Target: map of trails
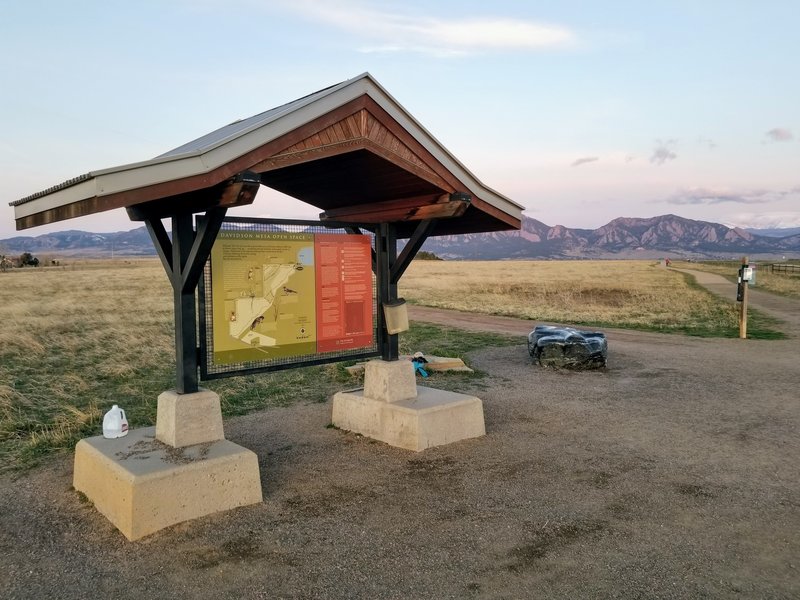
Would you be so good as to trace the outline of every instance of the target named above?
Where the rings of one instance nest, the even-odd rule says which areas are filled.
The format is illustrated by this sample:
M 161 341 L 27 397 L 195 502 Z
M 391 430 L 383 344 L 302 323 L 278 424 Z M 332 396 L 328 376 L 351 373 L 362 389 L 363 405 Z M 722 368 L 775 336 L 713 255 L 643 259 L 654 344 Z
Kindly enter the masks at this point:
M 222 364 L 267 360 L 315 352 L 316 348 L 316 295 L 313 235 L 271 232 L 221 231 L 212 249 L 213 345 L 214 363 Z

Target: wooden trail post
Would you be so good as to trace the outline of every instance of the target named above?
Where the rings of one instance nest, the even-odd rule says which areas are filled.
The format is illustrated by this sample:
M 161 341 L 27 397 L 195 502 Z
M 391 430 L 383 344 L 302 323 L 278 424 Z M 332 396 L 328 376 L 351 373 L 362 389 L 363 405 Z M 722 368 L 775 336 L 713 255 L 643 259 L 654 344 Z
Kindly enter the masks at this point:
M 744 271 L 748 266 L 748 256 L 742 256 L 742 266 L 739 271 L 739 286 L 741 286 L 740 300 L 739 331 L 739 335 L 740 339 L 746 339 L 747 335 L 747 310 L 749 278 L 746 280 L 744 276 Z

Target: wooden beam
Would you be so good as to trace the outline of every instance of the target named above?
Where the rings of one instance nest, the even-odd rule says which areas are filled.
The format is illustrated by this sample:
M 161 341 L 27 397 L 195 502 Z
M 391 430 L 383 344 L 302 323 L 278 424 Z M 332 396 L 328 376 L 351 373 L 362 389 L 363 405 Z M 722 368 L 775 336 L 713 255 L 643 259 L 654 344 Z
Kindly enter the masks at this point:
M 337 220 L 351 220 L 366 223 L 371 223 L 417 221 L 429 219 L 437 219 L 457 217 L 463 215 L 470 203 L 457 201 L 444 204 L 427 205 L 411 208 L 405 208 L 390 210 L 373 211 L 363 210 L 359 207 L 349 214 L 338 216 Z M 322 213 L 320 217 L 323 221 L 327 219 L 326 214 Z
M 167 198 L 130 206 L 126 208 L 129 218 L 134 221 L 167 218 L 182 214 L 188 214 L 204 212 L 219 207 L 228 207 L 248 205 L 252 203 L 260 186 L 260 176 L 256 173 L 249 171 L 239 173 L 220 184 L 201 190 L 178 195 Z
M 182 275 L 182 291 L 186 293 L 193 292 L 197 286 L 201 274 L 206 263 L 212 247 L 223 222 L 227 208 L 221 207 L 207 211 L 204 219 L 198 219 L 197 231 L 188 257 L 187 264 L 184 268 Z
M 249 170 L 241 172 L 226 182 L 218 201 L 217 206 L 227 208 L 252 204 L 259 189 L 261 181 L 259 174 Z
M 145 219 L 145 223 L 149 234 L 166 272 L 171 281 L 172 279 L 173 268 L 172 261 L 172 243 L 160 219 Z
M 350 215 L 359 210 L 366 212 L 394 209 L 407 209 L 416 208 L 423 205 L 432 205 L 449 201 L 449 196 L 446 194 L 428 194 L 426 195 L 397 199 L 361 205 L 354 205 L 325 211 L 322 215 L 327 219 L 335 219 L 340 215 Z
M 432 219 L 421 221 L 418 225 L 390 270 L 390 283 L 397 284 L 405 271 L 425 241 L 431 234 L 435 228 L 437 221 Z
M 189 265 L 190 254 L 195 238 L 191 212 L 172 217 L 172 275 L 171 280 L 173 291 L 175 318 L 176 378 L 176 391 L 180 394 L 198 392 L 198 360 L 196 326 L 196 294 L 194 289 L 188 290 L 183 289 L 184 274 Z
M 356 138 L 328 144 L 321 146 L 302 150 L 289 153 L 285 153 L 270 157 L 252 166 L 252 170 L 262 173 L 286 167 L 327 158 L 338 155 L 359 150 L 364 148 L 364 138 Z
M 320 220 L 337 220 L 370 223 L 413 221 L 455 217 L 463 215 L 470 204 L 469 194 L 457 194 L 430 195 L 357 205 L 330 210 L 320 214 Z
M 399 343 L 397 334 L 389 334 L 387 330 L 383 305 L 397 299 L 397 285 L 391 283 L 391 269 L 397 258 L 397 239 L 395 233 L 395 224 L 384 222 L 377 228 L 375 240 L 376 260 L 376 279 L 378 299 L 377 325 L 378 333 L 378 345 L 381 352 L 382 359 L 386 361 L 394 361 L 399 359 Z

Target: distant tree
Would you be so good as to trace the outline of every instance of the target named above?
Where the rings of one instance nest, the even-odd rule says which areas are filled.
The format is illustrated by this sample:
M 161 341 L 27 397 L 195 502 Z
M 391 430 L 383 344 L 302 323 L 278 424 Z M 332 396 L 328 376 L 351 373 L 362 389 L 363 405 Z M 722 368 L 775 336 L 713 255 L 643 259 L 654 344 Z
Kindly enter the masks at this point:
M 424 260 L 430 260 L 439 261 L 443 260 L 432 252 L 424 251 L 420 251 L 416 254 L 415 259 Z
M 5 272 L 8 268 L 14 267 L 12 261 L 7 256 L 3 254 L 4 255 L 0 255 L 0 272 Z
M 39 264 L 39 259 L 34 256 L 29 252 L 25 252 L 20 255 L 18 260 L 21 267 L 30 266 L 37 267 Z

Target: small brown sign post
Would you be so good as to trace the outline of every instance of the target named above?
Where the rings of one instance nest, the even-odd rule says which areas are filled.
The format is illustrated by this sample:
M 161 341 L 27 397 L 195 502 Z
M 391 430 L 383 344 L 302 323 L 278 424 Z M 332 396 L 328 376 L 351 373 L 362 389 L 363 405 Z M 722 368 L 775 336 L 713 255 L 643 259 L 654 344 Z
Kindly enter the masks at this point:
M 737 295 L 737 300 L 740 301 L 739 328 L 739 335 L 740 339 L 746 339 L 747 335 L 747 314 L 748 290 L 750 277 L 749 273 L 748 256 L 742 256 L 742 265 L 739 271 L 738 282 L 739 289 Z

